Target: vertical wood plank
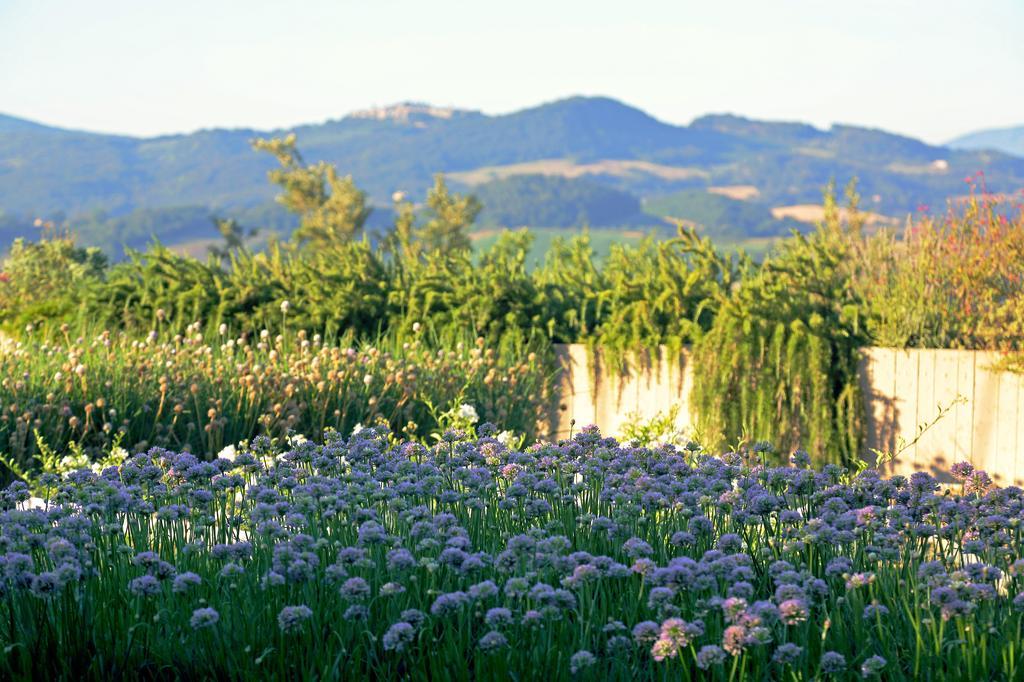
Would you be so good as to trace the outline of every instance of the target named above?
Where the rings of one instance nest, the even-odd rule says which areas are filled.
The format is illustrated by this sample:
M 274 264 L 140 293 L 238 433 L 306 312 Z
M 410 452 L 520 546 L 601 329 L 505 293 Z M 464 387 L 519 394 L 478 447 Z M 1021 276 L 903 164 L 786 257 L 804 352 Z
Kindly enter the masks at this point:
M 694 368 L 692 360 L 692 354 L 689 349 L 685 349 L 680 353 L 678 369 L 675 376 L 677 396 L 681 406 L 677 423 L 683 432 L 688 434 L 691 438 L 695 437 L 696 415 L 692 409 L 691 394 L 694 378 Z
M 1017 409 L 1015 425 L 1016 451 L 1014 462 L 1015 466 L 1013 480 L 1013 484 L 1019 486 L 1024 486 L 1024 375 L 1016 374 L 1015 376 L 1017 387 Z
M 895 352 L 896 362 L 894 401 L 895 418 L 896 422 L 895 439 L 897 444 L 901 438 L 908 442 L 914 440 L 918 416 L 918 387 L 920 355 L 915 351 L 899 350 Z M 915 471 L 914 466 L 917 456 L 917 445 L 906 448 L 895 463 L 892 472 L 908 475 Z
M 1018 377 L 1007 372 L 999 372 L 999 404 L 997 414 L 997 430 L 996 443 L 997 463 L 989 473 L 999 485 L 1013 485 L 1018 475 L 1016 466 L 1019 444 L 1017 439 L 1018 425 Z
M 923 435 L 919 447 L 919 456 L 924 470 L 936 476 L 946 472 L 954 461 L 957 426 L 955 410 L 952 406 L 958 395 L 958 363 L 959 351 L 951 350 L 935 350 L 927 352 L 932 356 L 931 382 L 931 401 L 926 405 L 922 403 L 921 423 L 930 423 L 938 417 L 941 408 L 949 411 Z
M 995 359 L 995 353 L 975 352 L 975 400 L 973 450 L 972 461 L 976 468 L 987 471 L 991 475 L 1000 465 L 999 460 L 998 419 L 1000 408 L 1000 375 L 989 368 Z
M 865 456 L 871 457 L 868 453 L 875 449 L 886 453 L 894 448 L 895 420 L 894 408 L 895 386 L 896 354 L 894 350 L 882 348 L 866 348 L 862 352 L 858 368 L 858 379 L 864 402 L 866 435 Z
M 973 453 L 972 446 L 974 419 L 974 409 L 975 357 L 972 351 L 956 351 L 957 363 L 956 389 L 959 396 L 963 396 L 966 402 L 959 404 L 954 408 L 953 417 L 955 424 L 952 463 L 963 461 L 972 462 Z
M 909 433 L 908 440 L 917 438 L 920 427 L 925 425 L 934 420 L 938 413 L 935 397 L 935 370 L 936 350 L 922 349 L 915 352 L 918 356 L 917 409 L 916 420 L 912 423 L 907 425 Z M 930 430 L 921 436 L 914 450 L 913 465 L 914 471 L 926 471 L 931 472 L 932 448 L 932 431 Z
M 596 397 L 593 376 L 593 371 L 586 346 L 582 344 L 573 344 L 569 347 L 571 373 L 573 385 L 571 409 L 568 421 L 574 419 L 576 423 L 575 430 L 596 422 Z M 570 430 L 568 422 L 564 426 L 564 432 L 558 435 L 563 438 L 568 437 Z

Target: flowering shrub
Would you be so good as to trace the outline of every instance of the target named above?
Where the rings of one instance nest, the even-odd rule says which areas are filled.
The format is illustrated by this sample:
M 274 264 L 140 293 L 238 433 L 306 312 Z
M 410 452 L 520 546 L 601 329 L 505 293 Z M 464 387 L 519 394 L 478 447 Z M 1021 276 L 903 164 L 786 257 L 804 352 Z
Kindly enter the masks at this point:
M 893 235 L 881 234 L 863 244 L 864 265 L 854 283 L 864 300 L 871 334 L 876 344 L 893 347 L 963 348 L 1008 351 L 1024 351 L 1024 208 L 1019 197 L 996 196 L 981 192 L 954 203 L 943 216 L 922 216 L 909 223 L 900 241 Z
M 156 677 L 173 673 L 186 678 L 567 679 L 836 679 L 1020 679 L 1023 653 L 1019 646 L 1024 590 L 1020 524 L 1024 495 L 1018 488 L 994 488 L 984 474 L 961 464 L 953 472 L 963 484 L 943 491 L 928 473 L 882 480 L 874 470 L 853 475 L 834 465 L 809 470 L 801 453 L 790 467 L 765 467 L 764 448 L 712 457 L 693 444 L 684 450 L 623 447 L 587 426 L 570 441 L 510 450 L 485 423 L 474 441 L 448 431 L 434 447 L 393 440 L 384 428 L 364 428 L 347 440 L 335 433 L 282 450 L 264 438 L 212 462 L 154 447 L 98 474 L 86 469 L 40 481 L 42 497 L 31 500 L 25 484 L 14 483 L 0 495 L 0 675 L 13 679 Z

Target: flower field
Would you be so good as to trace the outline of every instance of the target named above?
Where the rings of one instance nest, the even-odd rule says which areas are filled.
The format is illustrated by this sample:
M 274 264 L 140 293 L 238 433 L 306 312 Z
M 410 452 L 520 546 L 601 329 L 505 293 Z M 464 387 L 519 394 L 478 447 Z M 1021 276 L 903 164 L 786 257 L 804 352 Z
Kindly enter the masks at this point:
M 383 427 L 361 429 L 347 440 L 329 430 L 322 442 L 261 438 L 211 461 L 156 447 L 130 456 L 119 466 L 37 478 L 35 494 L 21 481 L 5 489 L 0 527 L 0 676 L 10 679 L 337 679 L 672 679 L 763 680 L 768 679 L 1019 680 L 1024 574 L 1020 527 L 1024 498 L 1019 488 L 994 488 L 985 474 L 959 463 L 952 472 L 961 483 L 944 490 L 927 474 L 883 480 L 873 471 L 850 472 L 832 464 L 814 471 L 801 451 L 784 466 L 766 443 L 716 457 L 696 447 L 626 447 L 588 427 L 565 442 L 512 448 L 485 423 L 474 438 L 449 430 L 431 447 L 395 438 Z

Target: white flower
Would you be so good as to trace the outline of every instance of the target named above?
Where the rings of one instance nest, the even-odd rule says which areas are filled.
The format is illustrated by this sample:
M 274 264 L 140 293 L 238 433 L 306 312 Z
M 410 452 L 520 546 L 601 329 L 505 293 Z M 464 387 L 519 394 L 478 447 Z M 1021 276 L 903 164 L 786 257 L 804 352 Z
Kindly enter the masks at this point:
M 304 436 L 300 434 L 295 434 L 288 438 L 289 445 L 292 447 L 296 447 L 308 441 L 308 439 Z
M 405 192 L 401 191 L 395 191 L 392 195 L 392 199 L 394 203 L 398 203 L 402 202 L 405 198 Z
M 219 334 L 222 336 L 226 335 L 228 328 L 226 324 L 222 322 L 219 326 Z
M 514 433 L 508 430 L 503 430 L 496 436 L 496 440 L 503 445 L 510 447 L 512 442 L 515 437 Z
M 412 329 L 414 333 L 418 333 L 419 332 L 421 328 L 421 324 L 418 322 L 414 322 L 412 326 Z
M 283 300 L 280 305 L 280 306 L 282 313 L 287 313 L 290 307 L 290 302 L 287 300 Z
M 352 432 L 352 436 L 360 432 L 365 428 L 361 423 L 357 423 L 353 428 Z
M 62 457 L 58 463 L 57 471 L 65 476 L 74 471 L 91 467 L 88 457 L 84 455 L 69 455 Z
M 467 420 L 471 423 L 476 423 L 479 419 L 478 414 L 473 405 L 467 404 L 461 404 L 458 409 L 457 414 L 459 418 Z
M 363 383 L 367 386 L 369 386 L 373 381 L 373 376 L 369 374 L 366 374 L 363 378 Z
M 237 453 L 234 444 L 225 447 L 218 453 L 217 457 L 230 461 L 234 461 L 237 455 Z

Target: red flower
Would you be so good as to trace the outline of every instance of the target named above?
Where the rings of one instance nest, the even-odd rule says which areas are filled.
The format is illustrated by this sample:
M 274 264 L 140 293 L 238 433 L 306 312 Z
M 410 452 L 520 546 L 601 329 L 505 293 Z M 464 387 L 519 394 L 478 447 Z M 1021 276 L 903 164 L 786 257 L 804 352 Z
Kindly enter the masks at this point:
M 10 282 L 10 277 L 9 273 L 5 272 L 0 272 L 0 282 L 6 283 Z

